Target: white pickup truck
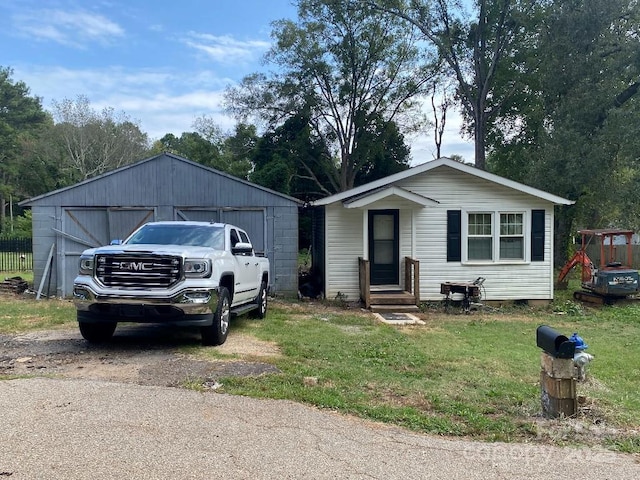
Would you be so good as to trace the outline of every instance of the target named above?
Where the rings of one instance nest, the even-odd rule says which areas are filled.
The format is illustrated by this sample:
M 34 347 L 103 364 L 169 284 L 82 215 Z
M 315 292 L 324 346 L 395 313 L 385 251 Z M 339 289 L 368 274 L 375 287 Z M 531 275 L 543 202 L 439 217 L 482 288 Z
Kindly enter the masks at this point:
M 148 222 L 123 241 L 113 241 L 112 245 L 86 250 L 81 255 L 79 273 L 75 280 L 73 292 L 80 332 L 88 342 L 102 342 L 111 338 L 119 322 L 143 322 L 200 327 L 203 345 L 220 345 L 226 341 L 231 314 L 251 313 L 261 319 L 266 315 L 269 278 L 269 259 L 255 253 L 246 231 L 232 225 L 217 223 L 183 221 Z

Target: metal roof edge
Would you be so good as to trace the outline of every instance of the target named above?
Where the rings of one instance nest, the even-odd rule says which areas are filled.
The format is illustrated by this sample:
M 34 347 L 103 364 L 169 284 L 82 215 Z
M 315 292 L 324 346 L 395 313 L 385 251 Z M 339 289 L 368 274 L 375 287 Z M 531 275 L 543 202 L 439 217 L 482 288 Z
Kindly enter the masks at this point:
M 372 190 L 421 174 L 439 167 L 444 166 L 458 170 L 465 173 L 479 177 L 484 179 L 528 194 L 548 201 L 557 205 L 571 205 L 576 202 L 526 185 L 477 168 L 472 165 L 452 160 L 446 157 L 441 158 L 418 165 L 409 169 L 349 190 L 341 192 L 310 203 L 314 206 L 324 206 L 357 196 Z
M 106 177 L 154 160 L 164 156 L 172 158 L 230 179 L 264 191 L 288 200 L 300 206 L 304 205 L 305 202 L 290 196 L 248 181 L 243 179 L 185 158 L 173 153 L 168 152 L 164 152 L 118 168 L 65 187 L 30 198 L 20 201 L 17 205 L 24 206 L 30 206 L 34 203 L 40 200 L 99 180 Z

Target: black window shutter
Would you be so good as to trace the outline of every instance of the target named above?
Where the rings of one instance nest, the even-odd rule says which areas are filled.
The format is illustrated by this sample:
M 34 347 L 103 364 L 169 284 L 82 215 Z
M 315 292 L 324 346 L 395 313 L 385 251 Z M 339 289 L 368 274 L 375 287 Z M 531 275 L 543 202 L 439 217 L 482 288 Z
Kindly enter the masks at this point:
M 461 229 L 461 210 L 447 210 L 447 261 L 450 262 L 461 261 L 461 244 L 462 240 Z
M 531 229 L 531 261 L 544 261 L 545 231 L 545 210 L 532 210 Z

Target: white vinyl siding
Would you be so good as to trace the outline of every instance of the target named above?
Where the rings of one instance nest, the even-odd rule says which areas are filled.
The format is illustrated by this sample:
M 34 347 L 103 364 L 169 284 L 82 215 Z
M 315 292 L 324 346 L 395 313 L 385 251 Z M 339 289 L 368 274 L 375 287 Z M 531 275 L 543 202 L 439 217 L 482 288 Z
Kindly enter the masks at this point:
M 359 283 L 358 258 L 365 255 L 363 246 L 365 230 L 362 209 L 343 209 L 340 204 L 336 206 L 327 206 L 325 211 L 326 233 L 325 243 L 326 247 L 326 262 L 325 295 L 327 299 L 334 299 L 339 296 L 348 301 L 357 301 L 359 297 Z
M 367 255 L 367 234 L 366 223 L 367 211 L 371 209 L 400 209 L 400 280 L 403 281 L 404 256 L 408 256 L 419 260 L 421 301 L 438 301 L 444 299 L 440 292 L 440 284 L 444 282 L 468 282 L 484 276 L 483 299 L 499 301 L 520 300 L 551 300 L 553 296 L 553 204 L 548 201 L 508 187 L 443 166 L 427 172 L 400 180 L 396 185 L 411 192 L 434 200 L 433 205 L 422 207 L 408 201 L 389 198 L 361 208 L 344 208 L 340 201 L 326 206 L 326 271 L 325 296 L 332 300 L 340 291 L 351 302 L 359 299 L 358 257 Z M 488 213 L 492 215 L 493 261 L 471 261 L 467 260 L 466 231 L 469 213 Z M 447 262 L 447 210 L 461 210 L 463 222 L 463 262 Z M 530 262 L 531 210 L 545 210 L 545 228 L 544 261 Z M 522 243 L 523 256 L 516 259 L 501 258 L 501 247 L 504 256 L 516 255 L 520 248 L 518 242 Z M 522 225 L 518 221 L 518 215 L 522 216 Z M 507 215 L 502 223 L 502 214 Z
M 339 296 L 347 295 L 347 301 L 357 301 L 359 297 L 359 282 L 358 257 L 368 258 L 368 243 L 367 222 L 368 210 L 386 210 L 399 209 L 399 278 L 403 283 L 404 275 L 404 257 L 413 255 L 412 250 L 413 245 L 412 236 L 412 212 L 407 208 L 416 206 L 406 201 L 396 201 L 387 199 L 382 202 L 378 202 L 365 209 L 345 209 L 340 205 L 330 205 L 325 208 L 325 225 L 327 233 L 325 240 L 326 244 L 326 256 L 325 295 L 326 299 L 334 299 Z
M 437 301 L 443 298 L 440 292 L 440 284 L 444 282 L 468 282 L 480 277 L 486 278 L 483 288 L 483 299 L 488 300 L 553 300 L 553 204 L 530 195 L 446 168 L 442 167 L 425 174 L 405 179 L 399 186 L 413 192 L 433 199 L 439 202 L 437 206 L 419 211 L 415 216 L 415 256 L 420 262 L 421 301 Z M 484 262 L 447 262 L 446 255 L 447 243 L 447 210 L 462 210 L 463 224 L 469 212 L 493 212 L 494 216 L 502 213 L 523 213 L 524 232 L 521 238 L 525 245 L 525 259 Z M 545 231 L 544 262 L 529 262 L 531 212 L 535 209 L 545 210 Z M 463 251 L 466 239 L 463 235 Z

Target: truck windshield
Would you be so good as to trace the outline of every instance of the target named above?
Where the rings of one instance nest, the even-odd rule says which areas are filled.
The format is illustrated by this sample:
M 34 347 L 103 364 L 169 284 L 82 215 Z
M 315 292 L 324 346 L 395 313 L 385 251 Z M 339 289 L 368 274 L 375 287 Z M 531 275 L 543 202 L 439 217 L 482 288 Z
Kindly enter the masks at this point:
M 124 243 L 132 245 L 141 244 L 178 245 L 195 246 L 207 247 L 220 250 L 224 249 L 224 227 L 171 224 L 165 224 L 163 225 L 145 225 Z

